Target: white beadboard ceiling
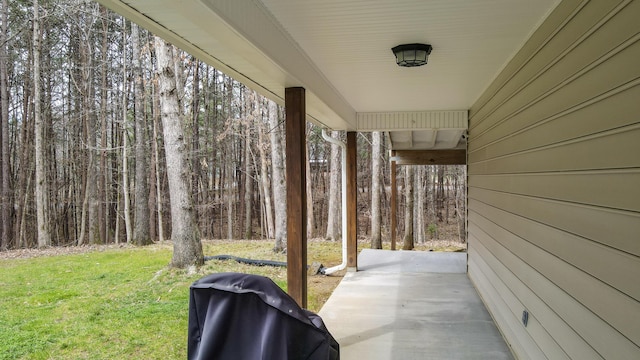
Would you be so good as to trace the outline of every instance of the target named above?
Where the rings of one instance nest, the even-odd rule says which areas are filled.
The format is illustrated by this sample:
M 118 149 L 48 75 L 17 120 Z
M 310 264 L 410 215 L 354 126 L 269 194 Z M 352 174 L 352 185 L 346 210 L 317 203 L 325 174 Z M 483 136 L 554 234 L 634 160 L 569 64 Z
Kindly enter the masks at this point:
M 267 8 L 357 112 L 443 110 L 468 109 L 510 58 L 519 48 L 555 4 L 554 0 L 367 0 L 332 0 L 314 1 L 262 0 Z M 401 68 L 396 65 L 390 48 L 400 44 L 414 42 L 432 44 L 433 50 L 426 66 L 414 68 Z
M 463 146 L 466 117 L 464 127 L 447 128 L 428 121 L 419 122 L 423 128 L 404 128 L 397 119 L 418 114 L 435 114 L 434 119 L 449 111 L 467 111 L 504 66 L 557 4 L 558 0 L 260 0 L 97 0 L 103 4 L 282 104 L 286 87 L 301 86 L 306 88 L 308 118 L 316 123 L 338 130 L 374 130 L 360 114 L 384 113 L 388 123 L 378 125 L 380 130 L 390 131 L 394 148 L 438 148 Z M 396 45 L 413 42 L 428 43 L 434 47 L 427 66 L 412 68 L 397 67 L 390 49 Z M 452 136 L 460 138 L 458 143 L 452 140 Z

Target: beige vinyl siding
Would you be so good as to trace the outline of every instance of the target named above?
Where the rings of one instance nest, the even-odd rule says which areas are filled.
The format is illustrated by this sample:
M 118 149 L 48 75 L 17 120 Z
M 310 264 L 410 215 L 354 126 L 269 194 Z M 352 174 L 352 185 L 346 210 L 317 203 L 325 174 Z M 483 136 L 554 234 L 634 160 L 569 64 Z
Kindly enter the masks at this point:
M 622 212 L 610 209 L 581 205 L 546 199 L 542 199 L 498 192 L 487 191 L 480 189 L 470 189 L 469 197 L 485 202 L 511 213 L 546 224 L 559 230 L 586 239 L 635 255 L 640 254 L 640 242 L 637 235 L 640 234 L 640 222 L 637 214 L 629 212 Z
M 468 159 L 469 173 L 469 275 L 517 357 L 524 359 L 640 359 L 640 20 L 640 0 L 616 1 L 565 0 L 560 3 L 470 110 Z M 521 318 L 524 309 L 529 311 L 529 326 L 522 325 Z

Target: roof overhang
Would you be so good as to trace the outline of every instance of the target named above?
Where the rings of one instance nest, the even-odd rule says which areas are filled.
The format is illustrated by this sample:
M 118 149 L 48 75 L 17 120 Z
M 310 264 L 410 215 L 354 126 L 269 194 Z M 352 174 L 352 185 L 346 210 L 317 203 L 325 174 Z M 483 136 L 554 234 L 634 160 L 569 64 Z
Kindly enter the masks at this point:
M 375 2 L 344 0 L 339 2 L 280 0 L 97 0 L 103 4 L 280 104 L 284 104 L 284 88 L 303 86 L 306 90 L 308 120 L 327 128 L 351 131 L 387 131 L 393 149 L 453 149 L 466 147 L 467 111 L 504 66 L 560 0 L 493 0 L 383 0 Z M 412 42 L 430 43 L 434 49 L 426 66 L 415 68 L 401 68 L 396 65 L 390 49 L 395 45 Z M 441 120 L 456 113 L 456 121 Z
M 301 86 L 307 89 L 307 108 L 309 120 L 330 128 L 355 130 L 356 112 L 322 74 L 259 1 L 223 1 L 209 0 L 205 1 L 145 0 L 98 0 L 102 4 L 211 65 L 269 98 L 284 105 L 284 88 Z

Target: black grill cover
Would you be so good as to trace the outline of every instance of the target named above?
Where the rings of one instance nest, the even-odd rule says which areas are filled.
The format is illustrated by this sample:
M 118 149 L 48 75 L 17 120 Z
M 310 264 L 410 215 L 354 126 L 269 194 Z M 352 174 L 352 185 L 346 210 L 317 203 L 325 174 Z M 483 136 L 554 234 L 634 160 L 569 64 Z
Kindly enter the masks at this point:
M 236 273 L 220 273 L 204 277 L 193 283 L 190 289 L 190 297 L 188 335 L 188 359 L 193 360 L 215 359 L 252 360 L 299 359 L 322 360 L 339 360 L 339 345 L 327 330 L 319 316 L 298 306 L 296 302 L 270 279 L 262 276 Z

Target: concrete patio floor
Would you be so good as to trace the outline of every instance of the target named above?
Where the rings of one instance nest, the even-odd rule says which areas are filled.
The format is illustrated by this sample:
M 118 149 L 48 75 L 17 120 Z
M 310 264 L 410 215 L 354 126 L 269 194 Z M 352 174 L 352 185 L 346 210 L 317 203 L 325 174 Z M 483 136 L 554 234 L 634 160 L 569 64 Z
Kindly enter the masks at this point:
M 513 359 L 512 355 L 471 283 L 466 274 L 466 253 L 450 253 L 374 250 L 364 249 L 358 257 L 359 271 L 347 273 L 319 313 L 331 333 L 340 345 L 341 359 L 346 360 L 405 359 Z

